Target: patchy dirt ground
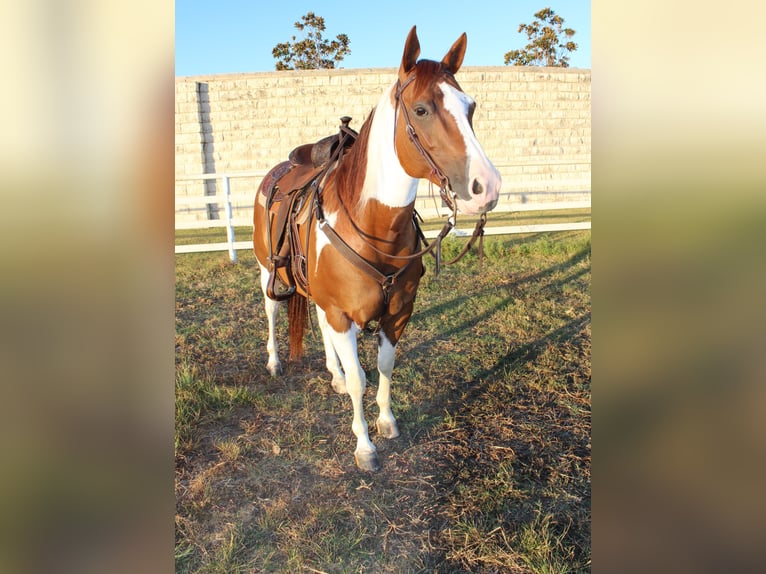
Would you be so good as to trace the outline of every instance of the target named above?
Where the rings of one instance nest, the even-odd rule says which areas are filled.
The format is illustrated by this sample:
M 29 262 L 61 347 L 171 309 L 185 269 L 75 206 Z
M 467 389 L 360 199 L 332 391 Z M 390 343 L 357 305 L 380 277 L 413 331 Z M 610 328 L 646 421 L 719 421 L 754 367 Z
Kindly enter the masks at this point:
M 585 572 L 590 570 L 590 232 L 572 232 L 553 235 L 488 239 L 482 268 L 472 256 L 434 277 L 430 267 L 421 285 L 416 310 L 398 350 L 391 398 L 402 436 L 392 441 L 370 435 L 379 450 L 383 470 L 375 474 L 360 473 L 354 466 L 350 400 L 331 391 L 319 334 L 306 337 L 306 357 L 276 380 L 265 371 L 265 325 L 256 267 L 252 255 L 242 252 L 239 265 L 229 265 L 222 254 L 177 256 L 176 302 L 177 393 L 176 404 L 176 570 L 180 572 Z M 373 337 L 363 333 L 359 352 L 368 377 L 366 400 L 368 421 L 374 421 L 377 378 Z M 286 346 L 286 323 L 281 322 L 280 342 Z

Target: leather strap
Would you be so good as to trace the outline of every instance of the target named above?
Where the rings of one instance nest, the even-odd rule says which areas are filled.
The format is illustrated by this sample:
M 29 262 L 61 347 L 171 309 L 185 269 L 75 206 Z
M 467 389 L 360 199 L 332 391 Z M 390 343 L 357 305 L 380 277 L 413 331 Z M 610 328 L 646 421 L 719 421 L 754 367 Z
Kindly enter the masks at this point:
M 327 221 L 324 218 L 318 222 L 320 228 L 325 234 L 333 246 L 351 263 L 360 270 L 378 282 L 383 292 L 385 305 L 389 300 L 389 289 L 395 284 L 397 279 L 406 271 L 410 264 L 411 260 L 395 272 L 391 274 L 384 274 L 371 263 L 360 255 L 343 240 Z

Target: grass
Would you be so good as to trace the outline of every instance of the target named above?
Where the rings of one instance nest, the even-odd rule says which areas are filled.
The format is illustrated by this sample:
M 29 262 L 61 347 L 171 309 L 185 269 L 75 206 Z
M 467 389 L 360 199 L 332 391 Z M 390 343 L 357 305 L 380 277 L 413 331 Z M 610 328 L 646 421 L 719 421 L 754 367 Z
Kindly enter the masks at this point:
M 487 227 L 495 226 L 524 225 L 544 223 L 560 223 L 590 220 L 591 214 L 591 209 L 571 209 L 569 210 L 557 210 L 538 212 L 494 212 L 489 216 Z M 175 245 L 186 245 L 200 243 L 227 242 L 226 229 L 222 227 L 216 227 L 193 230 L 175 230 Z M 252 239 L 252 226 L 234 227 L 235 241 L 244 241 Z M 478 218 L 460 215 L 458 219 L 458 228 L 468 230 L 472 229 Z M 446 219 L 430 219 L 422 223 L 422 229 L 427 230 L 440 230 Z M 448 210 L 444 209 L 445 216 Z
M 397 351 L 392 399 L 402 436 L 390 441 L 371 435 L 379 450 L 383 470 L 373 475 L 361 473 L 354 467 L 350 400 L 331 391 L 319 334 L 306 336 L 306 358 L 299 364 L 289 364 L 283 378 L 271 379 L 265 368 L 266 327 L 254 256 L 242 250 L 239 265 L 229 264 L 225 252 L 176 256 L 176 571 L 183 573 L 234 572 L 472 572 L 577 573 L 590 571 L 590 231 L 486 238 L 482 268 L 473 254 L 434 277 L 431 260 L 417 296 L 416 310 Z M 360 336 L 360 357 L 369 377 L 365 400 L 369 422 L 374 421 L 377 380 L 375 342 L 367 332 Z M 445 257 L 458 251 L 466 239 L 450 238 L 444 245 Z M 286 351 L 286 322 L 282 314 L 279 340 Z

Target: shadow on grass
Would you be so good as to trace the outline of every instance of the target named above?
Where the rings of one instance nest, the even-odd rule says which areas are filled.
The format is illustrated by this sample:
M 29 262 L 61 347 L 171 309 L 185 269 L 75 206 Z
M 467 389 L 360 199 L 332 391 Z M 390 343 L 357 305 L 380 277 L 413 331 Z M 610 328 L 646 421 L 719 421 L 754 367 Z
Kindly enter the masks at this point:
M 530 537 L 536 541 L 543 565 L 568 564 L 572 572 L 585 571 L 589 558 L 590 484 L 589 329 L 591 314 L 588 305 L 557 326 L 516 345 L 510 345 L 464 379 L 442 384 L 427 398 L 428 404 L 405 403 L 399 410 L 399 417 L 411 423 L 425 410 L 432 416 L 420 417 L 417 429 L 403 429 L 412 449 L 421 455 L 433 476 L 433 483 L 440 493 L 438 505 L 429 522 L 429 530 L 436 533 L 428 562 L 442 572 L 459 572 L 481 563 L 481 557 L 472 553 L 474 545 L 493 550 L 495 557 L 518 555 Z M 416 370 L 433 360 L 433 351 L 446 342 L 464 341 L 465 353 L 470 353 L 478 325 L 501 313 L 518 298 L 549 294 L 575 283 L 591 269 L 581 265 L 589 258 L 590 248 L 583 248 L 564 261 L 530 274 L 521 274 L 504 283 L 454 295 L 415 313 L 413 326 L 432 324 L 474 300 L 487 299 L 493 303 L 411 346 L 399 361 L 415 363 Z M 587 412 L 568 410 L 567 401 L 578 401 Z M 576 382 L 568 369 L 581 371 Z M 515 532 L 526 533 L 518 539 Z M 549 361 L 559 361 L 552 368 Z
M 492 316 L 512 302 L 514 298 L 525 284 L 533 284 L 577 265 L 589 257 L 590 247 L 581 249 L 565 262 L 554 264 L 544 270 L 517 278 L 500 288 L 509 293 L 495 304 L 476 315 L 470 317 L 430 338 L 424 340 L 409 348 L 408 353 L 416 355 L 431 347 L 436 341 L 461 335 L 469 335 L 471 328 Z M 434 319 L 474 299 L 479 299 L 491 294 L 497 293 L 499 288 L 493 285 L 489 286 L 478 292 L 470 291 L 415 312 L 412 319 L 413 323 L 424 323 Z M 544 289 L 555 289 L 589 272 L 589 268 L 579 270 L 563 278 L 545 284 Z M 408 336 L 406 330 L 404 336 Z

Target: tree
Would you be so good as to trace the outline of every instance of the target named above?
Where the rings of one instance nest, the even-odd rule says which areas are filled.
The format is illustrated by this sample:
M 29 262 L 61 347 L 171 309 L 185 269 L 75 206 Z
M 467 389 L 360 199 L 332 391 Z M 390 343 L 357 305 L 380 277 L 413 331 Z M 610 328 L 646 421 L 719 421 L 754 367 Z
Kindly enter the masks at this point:
M 563 28 L 564 19 L 549 8 L 545 8 L 534 14 L 536 20 L 530 24 L 521 23 L 517 32 L 525 32 L 530 41 L 524 49 L 518 50 L 511 50 L 504 55 L 504 64 L 509 65 L 563 67 L 569 67 L 569 58 L 568 53 L 577 50 L 577 44 L 570 40 L 575 34 L 575 30 L 568 28 Z M 564 40 L 560 39 L 563 34 Z
M 277 61 L 275 66 L 277 70 L 335 68 L 335 64 L 340 61 L 351 52 L 349 48 L 350 40 L 346 34 L 338 34 L 335 40 L 330 41 L 323 39 L 322 34 L 326 28 L 324 18 L 310 11 L 301 17 L 301 21 L 294 23 L 295 28 L 301 31 L 305 31 L 305 37 L 298 41 L 293 34 L 291 42 L 277 44 L 272 51 L 272 55 Z

